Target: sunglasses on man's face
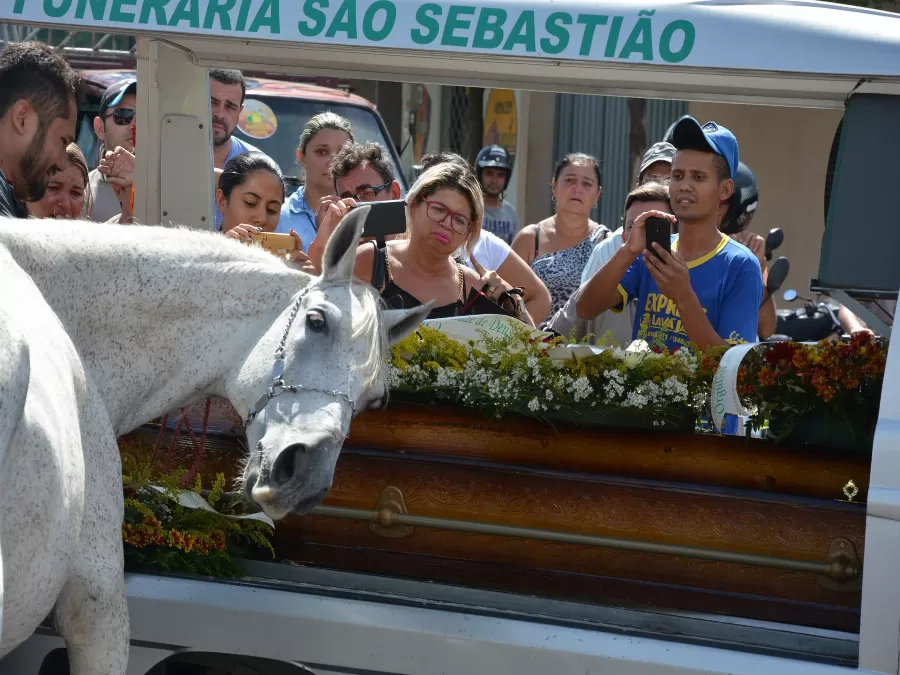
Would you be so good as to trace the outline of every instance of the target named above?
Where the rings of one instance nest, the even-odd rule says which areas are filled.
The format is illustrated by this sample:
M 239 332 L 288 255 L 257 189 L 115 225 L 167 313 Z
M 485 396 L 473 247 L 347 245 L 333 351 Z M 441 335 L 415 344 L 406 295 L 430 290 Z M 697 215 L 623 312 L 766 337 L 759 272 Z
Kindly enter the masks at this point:
M 109 114 L 105 116 L 105 119 L 112 118 L 115 124 L 121 126 L 127 126 L 131 124 L 135 117 L 135 110 L 124 108 L 116 108 Z

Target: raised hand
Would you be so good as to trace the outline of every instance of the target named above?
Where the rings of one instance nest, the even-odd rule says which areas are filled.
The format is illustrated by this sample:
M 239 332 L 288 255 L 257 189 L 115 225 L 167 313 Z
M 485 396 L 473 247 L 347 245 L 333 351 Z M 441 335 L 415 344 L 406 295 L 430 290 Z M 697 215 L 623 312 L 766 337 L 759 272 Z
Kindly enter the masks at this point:
M 677 304 L 686 298 L 688 294 L 693 293 L 690 283 L 689 269 L 683 259 L 674 251 L 670 253 L 656 242 L 653 242 L 654 250 L 663 259 L 661 260 L 647 251 L 643 259 L 651 275 L 662 293 Z
M 505 292 L 512 290 L 513 287 L 500 277 L 496 271 L 486 270 L 470 253 L 470 259 L 474 267 L 480 278 L 479 285 L 481 289 L 490 299 L 495 300 Z
M 655 217 L 666 219 L 673 223 L 678 220 L 674 215 L 659 211 L 652 210 L 641 214 L 635 220 L 627 240 L 624 245 L 628 251 L 636 257 L 642 254 L 646 248 L 646 222 L 648 218 Z

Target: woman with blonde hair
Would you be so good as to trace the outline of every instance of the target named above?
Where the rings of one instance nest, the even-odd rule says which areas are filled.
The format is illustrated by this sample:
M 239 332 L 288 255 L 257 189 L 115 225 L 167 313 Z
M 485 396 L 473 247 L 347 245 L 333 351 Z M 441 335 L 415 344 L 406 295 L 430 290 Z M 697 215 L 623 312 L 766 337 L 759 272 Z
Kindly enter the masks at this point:
M 29 215 L 36 218 L 81 219 L 83 214 L 91 213 L 92 203 L 89 180 L 89 172 L 84 155 L 76 143 L 70 143 L 66 149 L 66 158 L 64 166 L 54 166 L 51 170 L 45 193 L 40 200 L 25 204 Z
M 378 248 L 374 243 L 364 244 L 358 248 L 354 275 L 378 288 L 386 304 L 392 308 L 409 308 L 433 300 L 435 304 L 428 318 L 443 318 L 462 315 L 467 312 L 467 301 L 472 290 L 481 291 L 491 300 L 528 323 L 534 325 L 515 290 L 495 272 L 485 270 L 473 259 L 475 271 L 457 262 L 453 255 L 463 246 L 471 253 L 480 235 L 484 209 L 481 188 L 473 172 L 463 165 L 450 162 L 435 165 L 423 173 L 411 188 L 407 198 L 407 221 L 406 238 L 387 242 L 385 248 Z

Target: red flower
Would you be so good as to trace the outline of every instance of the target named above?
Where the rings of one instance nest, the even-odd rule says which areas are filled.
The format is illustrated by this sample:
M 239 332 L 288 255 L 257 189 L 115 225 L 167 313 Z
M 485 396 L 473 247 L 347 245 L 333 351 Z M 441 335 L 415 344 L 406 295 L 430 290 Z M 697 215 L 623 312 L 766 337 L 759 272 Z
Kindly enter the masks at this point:
M 867 332 L 861 332 L 854 334 L 851 338 L 851 346 L 856 347 L 860 347 L 864 346 L 868 344 L 872 341 L 872 336 Z
M 796 351 L 796 347 L 792 343 L 786 342 L 777 342 L 772 345 L 766 353 L 765 357 L 767 362 L 773 366 L 783 361 L 789 363 L 791 362 Z

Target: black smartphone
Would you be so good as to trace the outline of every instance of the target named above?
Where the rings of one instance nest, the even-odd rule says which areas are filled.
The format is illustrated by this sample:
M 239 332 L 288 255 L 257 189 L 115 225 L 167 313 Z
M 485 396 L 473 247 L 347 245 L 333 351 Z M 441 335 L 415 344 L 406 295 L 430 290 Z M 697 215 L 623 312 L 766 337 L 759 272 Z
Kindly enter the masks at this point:
M 645 229 L 646 241 L 645 248 L 650 251 L 660 259 L 663 259 L 656 251 L 652 245 L 655 241 L 657 243 L 668 252 L 671 253 L 671 223 L 668 219 L 657 217 L 649 217 L 645 222 Z
M 366 217 L 362 236 L 366 238 L 371 237 L 380 239 L 387 236 L 401 234 L 406 231 L 406 208 L 405 201 L 401 199 L 360 203 L 357 208 L 366 206 L 370 209 Z

